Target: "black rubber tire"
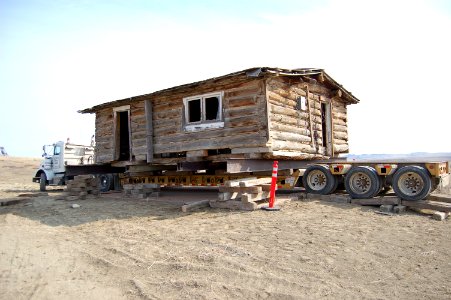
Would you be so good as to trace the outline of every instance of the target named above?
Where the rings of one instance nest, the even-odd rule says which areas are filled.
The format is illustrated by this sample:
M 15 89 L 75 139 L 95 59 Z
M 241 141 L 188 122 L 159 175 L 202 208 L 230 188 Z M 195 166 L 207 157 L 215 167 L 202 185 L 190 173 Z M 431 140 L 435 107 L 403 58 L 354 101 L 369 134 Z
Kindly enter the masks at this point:
M 332 188 L 329 193 L 330 194 L 334 193 L 337 190 L 340 183 L 340 179 L 343 177 L 339 175 L 333 175 L 334 179 L 334 184 Z
M 99 174 L 98 177 L 100 182 L 99 183 L 100 191 L 102 192 L 106 192 L 112 189 L 114 184 L 113 180 L 113 176 L 110 174 Z
M 380 177 L 374 168 L 367 166 L 357 166 L 352 168 L 346 175 L 345 180 L 345 186 L 346 190 L 351 197 L 355 199 L 361 199 L 372 198 L 378 194 L 381 190 L 382 185 L 382 181 Z
M 328 167 L 321 165 L 312 165 L 307 168 L 302 178 L 302 182 L 304 187 L 308 193 L 326 195 L 334 192 L 337 187 L 338 183 L 338 179 L 332 175 Z
M 400 198 L 404 200 L 410 200 L 414 201 L 421 200 L 425 199 L 431 192 L 433 185 L 431 178 L 428 171 L 424 168 L 419 166 L 405 166 L 399 169 L 398 169 L 393 178 L 393 188 L 396 195 Z
M 432 183 L 431 187 L 431 191 L 430 193 L 434 192 L 435 191 L 436 191 L 439 186 L 441 182 L 441 178 L 431 178 Z
M 43 171 L 40 175 L 40 191 L 46 191 L 46 186 L 47 178 L 45 173 Z

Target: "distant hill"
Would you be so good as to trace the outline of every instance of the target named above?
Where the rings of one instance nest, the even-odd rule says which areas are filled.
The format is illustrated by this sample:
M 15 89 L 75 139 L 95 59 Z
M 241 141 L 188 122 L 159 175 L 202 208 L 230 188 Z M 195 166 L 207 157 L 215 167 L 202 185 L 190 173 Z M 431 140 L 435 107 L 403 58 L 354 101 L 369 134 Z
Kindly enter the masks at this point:
M 357 160 L 362 161 L 378 161 L 382 160 L 387 161 L 397 161 L 401 162 L 406 161 L 416 161 L 420 162 L 424 161 L 451 161 L 451 152 L 427 153 L 429 152 L 414 152 L 416 153 L 402 154 L 349 154 L 341 156 L 349 161 Z

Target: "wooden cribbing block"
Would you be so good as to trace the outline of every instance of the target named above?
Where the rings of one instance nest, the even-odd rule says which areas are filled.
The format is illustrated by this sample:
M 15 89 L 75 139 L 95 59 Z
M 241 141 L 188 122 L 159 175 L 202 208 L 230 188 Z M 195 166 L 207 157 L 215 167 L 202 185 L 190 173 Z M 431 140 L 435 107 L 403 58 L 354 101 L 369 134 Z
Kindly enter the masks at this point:
M 228 192 L 226 193 L 219 193 L 218 196 L 218 201 L 238 200 L 241 198 L 242 194 L 243 193 L 237 192 Z
M 240 186 L 240 182 L 243 182 L 252 180 L 256 180 L 258 178 L 254 177 L 250 177 L 248 178 L 244 178 L 233 180 L 226 181 L 224 184 L 225 187 L 238 187 Z
M 67 184 L 67 188 L 81 188 L 79 187 L 85 188 L 87 187 L 87 183 L 85 182 L 72 182 Z
M 123 187 L 124 190 L 131 190 L 135 187 L 131 184 L 124 184 Z
M 271 189 L 271 184 L 262 184 L 258 186 L 262 188 L 262 191 L 268 191 L 268 193 Z M 276 191 L 278 188 L 276 184 L 276 186 Z
M 270 192 L 259 192 L 261 193 L 251 194 L 243 194 L 241 197 L 241 201 L 244 202 L 253 202 L 257 201 L 264 200 L 270 197 Z
M 258 185 L 269 184 L 272 182 L 272 178 L 261 178 L 257 179 L 253 179 L 244 181 L 240 181 L 239 184 L 240 187 L 247 187 L 254 186 Z
M 230 187 L 220 186 L 219 188 L 219 192 L 222 193 L 231 193 L 235 192 L 244 193 L 258 193 L 263 191 L 262 187 L 258 186 L 244 187 L 238 187 L 240 186 L 234 187 Z
M 191 203 L 186 204 L 181 207 L 182 211 L 183 212 L 187 212 L 194 209 L 205 207 L 209 207 L 210 205 L 210 200 L 200 200 L 202 201 L 198 201 Z
M 428 196 L 427 200 L 442 202 L 444 202 L 451 203 L 451 195 L 443 194 L 433 194 Z
M 93 177 L 90 175 L 78 175 L 74 177 L 74 180 L 80 180 L 82 181 L 87 179 L 91 179 Z
M 86 191 L 86 187 L 73 187 L 68 189 L 71 191 L 74 192 L 79 192 Z

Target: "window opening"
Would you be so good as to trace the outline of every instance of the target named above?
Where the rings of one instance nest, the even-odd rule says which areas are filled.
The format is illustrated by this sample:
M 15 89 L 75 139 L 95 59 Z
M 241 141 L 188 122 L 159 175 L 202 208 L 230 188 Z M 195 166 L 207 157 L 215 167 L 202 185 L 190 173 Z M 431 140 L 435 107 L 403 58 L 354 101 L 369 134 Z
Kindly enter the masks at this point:
M 188 101 L 188 122 L 191 123 L 196 122 L 200 122 L 201 120 L 201 99 L 196 99 Z
M 206 111 L 205 115 L 205 119 L 208 120 L 218 120 L 220 119 L 219 110 L 219 98 L 217 97 L 207 97 L 209 98 L 205 98 L 205 111 Z
M 224 123 L 222 120 L 222 104 L 223 92 L 216 92 L 207 94 L 184 98 L 184 103 L 185 125 L 184 129 L 187 131 L 192 131 L 215 128 L 220 128 L 224 127 Z
M 306 111 L 307 107 L 307 105 L 306 98 L 303 96 L 301 96 L 297 98 L 297 102 L 296 106 L 297 110 L 299 110 Z

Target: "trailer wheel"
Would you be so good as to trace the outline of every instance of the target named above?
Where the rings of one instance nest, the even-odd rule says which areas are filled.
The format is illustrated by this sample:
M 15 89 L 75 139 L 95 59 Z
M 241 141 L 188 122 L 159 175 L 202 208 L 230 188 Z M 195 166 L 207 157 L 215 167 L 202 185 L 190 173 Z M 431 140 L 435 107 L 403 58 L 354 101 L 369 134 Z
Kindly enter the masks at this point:
M 112 189 L 113 185 L 113 176 L 110 174 L 102 174 L 98 176 L 98 177 L 100 181 L 100 191 L 102 192 L 106 192 Z
M 43 171 L 40 175 L 40 191 L 46 191 L 46 184 L 47 178 L 45 173 Z
M 402 199 L 407 200 L 421 200 L 427 197 L 430 193 L 432 189 L 432 181 L 427 170 L 422 167 L 418 166 L 404 166 L 396 172 L 393 178 L 393 188 L 396 195 Z
M 319 194 L 325 195 L 334 192 L 337 187 L 338 183 L 338 179 L 334 176 L 331 173 L 327 167 L 322 165 L 312 165 L 307 168 L 302 178 L 302 182 L 304 187 L 308 193 Z
M 371 198 L 377 195 L 381 191 L 382 183 L 381 179 L 374 168 L 366 166 L 358 166 L 352 168 L 346 175 L 345 180 L 345 184 L 346 190 L 352 198 L 357 199 Z

